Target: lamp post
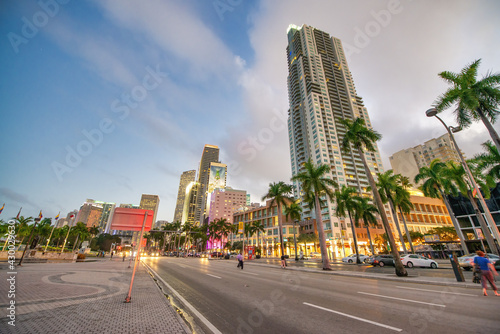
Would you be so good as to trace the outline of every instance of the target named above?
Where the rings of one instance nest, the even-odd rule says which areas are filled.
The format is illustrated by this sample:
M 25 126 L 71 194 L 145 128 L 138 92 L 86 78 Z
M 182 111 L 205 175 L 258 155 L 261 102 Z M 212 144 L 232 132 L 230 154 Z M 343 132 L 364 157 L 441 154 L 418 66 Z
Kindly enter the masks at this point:
M 444 121 L 439 117 L 437 115 L 437 108 L 431 108 L 426 111 L 426 117 L 436 117 L 443 125 L 446 129 L 452 140 L 456 150 L 460 158 L 462 166 L 466 172 L 470 182 L 478 197 L 486 217 L 493 233 L 498 242 L 500 242 L 500 235 L 495 222 L 488 208 L 480 190 L 456 142 L 452 132 L 457 132 L 462 129 L 459 127 L 448 127 Z M 490 233 L 482 217 L 481 213 L 478 208 L 476 212 L 479 215 L 478 220 L 484 232 L 486 239 L 491 250 L 495 255 L 500 255 L 498 248 L 494 241 L 491 233 Z M 456 220 L 452 219 L 458 234 L 461 241 L 462 247 L 464 251 L 468 248 L 464 247 L 465 243 L 459 226 Z M 451 208 L 448 208 L 450 213 Z M 474 201 L 473 197 L 471 202 Z
M 62 254 L 64 250 L 64 248 L 66 244 L 67 240 L 69 236 L 70 230 L 72 226 L 72 225 L 74 222 L 75 215 L 73 213 L 70 217 L 70 223 L 67 225 L 69 226 L 67 234 L 62 247 L 60 254 Z

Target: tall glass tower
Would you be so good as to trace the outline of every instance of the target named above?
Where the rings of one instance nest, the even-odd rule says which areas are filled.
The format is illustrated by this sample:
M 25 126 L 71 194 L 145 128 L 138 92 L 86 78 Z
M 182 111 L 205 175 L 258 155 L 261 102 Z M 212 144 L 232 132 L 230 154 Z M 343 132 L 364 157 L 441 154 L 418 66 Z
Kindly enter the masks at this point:
M 361 97 L 357 95 L 352 77 L 347 64 L 341 41 L 322 31 L 306 25 L 300 27 L 291 25 L 288 30 L 287 58 L 288 62 L 288 88 L 289 98 L 288 125 L 292 176 L 302 172 L 304 163 L 310 159 L 316 164 L 326 164 L 332 167 L 328 177 L 337 181 L 340 187 L 344 185 L 356 188 L 359 193 L 367 193 L 368 181 L 364 167 L 357 152 L 346 153 L 341 150 L 341 144 L 346 130 L 338 120 L 345 119 L 353 120 L 359 117 L 364 119 L 367 127 L 371 128 L 371 122 Z M 326 238 L 352 237 L 349 220 L 342 217 L 336 217 L 334 203 L 324 197 L 324 204 L 321 211 Z M 378 149 L 374 152 L 364 152 L 372 174 L 384 171 Z M 315 218 L 315 212 L 303 203 L 303 219 Z M 295 197 L 303 196 L 299 183 L 294 183 Z

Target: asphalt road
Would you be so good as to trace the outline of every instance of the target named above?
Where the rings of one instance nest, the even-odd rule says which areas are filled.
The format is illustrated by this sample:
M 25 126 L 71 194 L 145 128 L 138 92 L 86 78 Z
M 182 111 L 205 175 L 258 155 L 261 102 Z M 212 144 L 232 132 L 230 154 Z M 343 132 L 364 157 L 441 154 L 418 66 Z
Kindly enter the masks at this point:
M 144 260 L 167 285 L 166 292 L 178 306 L 190 322 L 196 333 L 387 333 L 498 333 L 500 328 L 500 297 L 495 297 L 491 291 L 488 297 L 481 296 L 481 290 L 439 286 L 330 275 L 322 273 L 311 273 L 247 264 L 243 270 L 238 269 L 234 260 L 219 261 L 215 260 L 184 258 L 153 258 Z

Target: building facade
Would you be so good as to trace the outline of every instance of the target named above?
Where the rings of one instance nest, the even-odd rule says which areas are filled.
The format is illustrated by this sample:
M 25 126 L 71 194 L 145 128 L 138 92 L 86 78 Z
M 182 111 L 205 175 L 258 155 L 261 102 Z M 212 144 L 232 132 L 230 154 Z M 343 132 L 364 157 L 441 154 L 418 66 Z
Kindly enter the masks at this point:
M 91 199 L 87 199 L 85 203 L 83 203 L 76 217 L 75 224 L 79 222 L 83 223 L 88 227 L 99 227 L 99 223 L 100 223 L 103 210 L 102 202 L 99 202 Z
M 246 201 L 247 195 L 246 191 L 242 190 L 237 190 L 227 187 L 225 188 L 217 188 L 212 192 L 210 196 L 211 202 L 210 206 L 209 215 L 209 224 L 217 219 L 225 219 L 232 224 L 233 222 L 233 213 L 239 209 L 246 206 Z
M 158 195 L 154 195 L 142 194 L 140 203 L 139 207 L 140 209 L 151 210 L 154 212 L 153 221 L 153 225 L 156 221 L 157 213 L 159 205 L 160 200 Z
M 206 210 L 207 196 L 208 187 L 210 172 L 210 164 L 219 162 L 219 149 L 217 146 L 205 144 L 200 162 L 198 173 L 198 180 L 199 188 L 197 192 L 196 201 L 196 207 L 194 217 L 194 223 L 203 223 L 206 215 L 207 214 Z
M 362 99 L 356 92 L 353 79 L 346 60 L 341 41 L 322 31 L 306 25 L 299 27 L 291 25 L 288 30 L 287 58 L 288 62 L 288 88 L 290 108 L 288 112 L 288 128 L 292 175 L 296 175 L 304 170 L 304 163 L 311 159 L 316 165 L 326 164 L 332 167 L 327 177 L 336 181 L 340 187 L 345 186 L 353 187 L 361 194 L 368 194 L 368 181 L 362 161 L 357 152 L 343 152 L 340 147 L 346 131 L 340 120 L 348 119 L 352 121 L 362 117 L 367 127 L 371 129 L 371 121 Z M 321 209 L 326 239 L 341 238 L 343 227 L 340 220 L 335 213 L 335 203 L 324 197 L 325 203 Z M 370 171 L 373 175 L 383 172 L 382 162 L 377 146 L 375 152 L 364 152 Z M 315 213 L 305 202 L 302 206 L 303 212 L 302 220 L 315 219 Z M 294 196 L 299 199 L 303 194 L 299 183 L 294 182 Z
M 174 214 L 173 222 L 182 221 L 182 217 L 185 203 L 186 195 L 187 188 L 190 183 L 195 181 L 196 177 L 196 170 L 190 170 L 182 173 L 180 180 L 178 191 L 177 199 Z
M 396 152 L 389 158 L 394 174 L 400 174 L 409 178 L 411 182 L 414 182 L 415 177 L 419 172 L 420 168 L 429 166 L 433 159 L 439 159 L 443 162 L 450 161 L 454 161 L 460 164 L 460 159 L 455 146 L 448 133 L 447 133 L 439 137 L 431 139 L 427 141 L 423 144 Z

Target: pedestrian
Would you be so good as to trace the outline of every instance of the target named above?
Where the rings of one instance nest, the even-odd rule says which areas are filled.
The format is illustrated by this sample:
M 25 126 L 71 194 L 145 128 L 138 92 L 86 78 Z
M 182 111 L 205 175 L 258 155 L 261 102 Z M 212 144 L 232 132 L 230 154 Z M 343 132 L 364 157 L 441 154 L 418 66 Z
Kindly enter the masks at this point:
M 285 268 L 287 266 L 286 261 L 285 255 L 282 255 L 281 258 L 281 268 Z
M 302 260 L 304 259 L 304 254 L 302 250 L 300 250 L 299 255 L 300 256 L 299 259 Z
M 243 271 L 243 256 L 241 252 L 237 255 L 238 264 L 237 267 L 238 269 L 240 266 Z
M 126 257 L 126 253 L 124 250 L 123 252 L 122 255 L 123 253 L 123 258 L 122 262 L 124 262 Z
M 113 250 L 110 255 L 111 259 L 113 258 L 114 252 Z
M 497 288 L 494 282 L 493 274 L 499 276 L 493 265 L 489 260 L 489 259 L 485 257 L 485 253 L 479 250 L 475 252 L 478 256 L 474 257 L 474 270 L 479 273 L 480 271 L 481 278 L 481 282 L 483 290 L 483 296 L 488 296 L 486 291 L 487 287 L 487 280 L 494 291 L 496 296 L 500 296 L 497 290 Z

